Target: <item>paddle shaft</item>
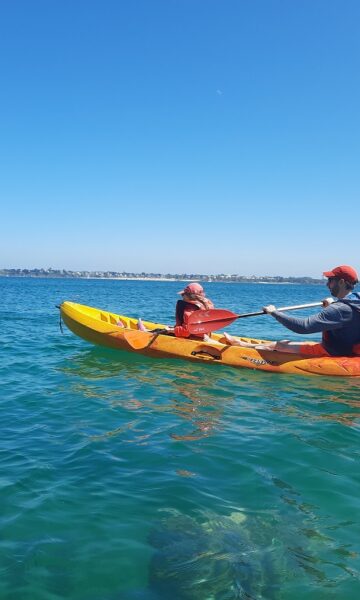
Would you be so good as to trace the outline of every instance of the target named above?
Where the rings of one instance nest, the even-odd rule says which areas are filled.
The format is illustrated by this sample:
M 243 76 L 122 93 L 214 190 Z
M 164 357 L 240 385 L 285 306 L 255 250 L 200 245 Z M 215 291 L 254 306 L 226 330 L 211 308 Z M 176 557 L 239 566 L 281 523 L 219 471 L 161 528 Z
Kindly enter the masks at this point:
M 322 306 L 322 302 L 314 302 L 316 303 L 311 303 L 300 305 L 287 306 L 283 307 L 276 308 L 277 311 L 287 311 L 303 309 Z M 248 313 L 236 315 L 236 318 L 241 318 L 257 316 L 268 314 L 263 310 L 258 312 Z

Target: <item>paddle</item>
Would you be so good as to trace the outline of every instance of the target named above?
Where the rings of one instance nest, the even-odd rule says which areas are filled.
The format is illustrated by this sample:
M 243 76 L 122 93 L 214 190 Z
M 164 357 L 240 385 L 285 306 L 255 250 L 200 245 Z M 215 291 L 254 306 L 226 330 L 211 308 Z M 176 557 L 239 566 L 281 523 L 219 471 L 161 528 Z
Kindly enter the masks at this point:
M 161 333 L 164 333 L 168 330 L 164 329 L 154 330 L 153 332 L 149 332 L 137 330 L 127 330 L 123 332 L 124 337 L 127 342 L 133 349 L 138 350 L 144 349 L 150 346 Z
M 208 333 L 225 327 L 231 324 L 235 320 L 241 318 L 257 316 L 267 314 L 265 311 L 241 314 L 234 313 L 228 310 L 218 309 L 211 309 L 209 310 L 199 310 L 194 312 L 189 316 L 187 326 L 190 333 L 196 335 Z M 286 311 L 302 309 L 314 307 L 323 306 L 322 302 L 313 303 L 300 305 L 288 306 L 277 308 L 278 311 Z

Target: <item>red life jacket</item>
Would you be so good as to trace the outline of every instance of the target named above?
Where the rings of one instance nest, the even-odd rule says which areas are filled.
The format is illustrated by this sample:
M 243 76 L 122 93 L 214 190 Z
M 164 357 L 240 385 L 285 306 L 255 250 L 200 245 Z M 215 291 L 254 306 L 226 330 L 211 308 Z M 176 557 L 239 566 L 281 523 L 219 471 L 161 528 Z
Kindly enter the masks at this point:
M 187 328 L 187 321 L 190 314 L 197 310 L 206 310 L 210 309 L 214 307 L 213 303 L 208 299 L 204 297 L 203 299 L 199 300 L 190 301 L 178 300 L 176 307 L 176 312 L 175 316 L 176 320 L 176 325 L 174 331 L 176 337 L 188 337 L 191 335 Z

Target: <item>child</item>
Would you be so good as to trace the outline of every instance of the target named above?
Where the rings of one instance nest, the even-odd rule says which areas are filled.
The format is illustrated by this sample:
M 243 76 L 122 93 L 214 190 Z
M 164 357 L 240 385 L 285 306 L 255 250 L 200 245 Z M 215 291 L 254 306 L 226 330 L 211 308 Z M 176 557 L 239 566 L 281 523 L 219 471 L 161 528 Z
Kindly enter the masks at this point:
M 182 299 L 177 301 L 175 319 L 176 317 L 176 324 L 173 331 L 176 337 L 181 337 L 186 338 L 191 335 L 187 328 L 188 317 L 196 310 L 208 310 L 214 308 L 213 304 L 205 295 L 203 287 L 198 283 L 191 283 L 185 287 L 182 291 L 178 292 L 182 297 Z M 209 336 L 204 336 L 205 341 L 209 340 Z
M 174 334 L 176 337 L 187 338 L 192 334 L 188 331 L 187 324 L 189 316 L 196 310 L 206 310 L 214 308 L 213 303 L 206 297 L 202 286 L 198 283 L 191 283 L 178 293 L 182 296 L 182 299 L 177 301 L 176 306 L 175 319 L 176 323 L 174 327 L 166 327 L 163 333 Z M 208 335 L 204 334 L 203 336 L 193 336 L 204 341 L 214 343 L 219 343 L 215 340 L 212 340 Z M 138 329 L 142 331 L 147 331 L 140 318 L 138 321 Z

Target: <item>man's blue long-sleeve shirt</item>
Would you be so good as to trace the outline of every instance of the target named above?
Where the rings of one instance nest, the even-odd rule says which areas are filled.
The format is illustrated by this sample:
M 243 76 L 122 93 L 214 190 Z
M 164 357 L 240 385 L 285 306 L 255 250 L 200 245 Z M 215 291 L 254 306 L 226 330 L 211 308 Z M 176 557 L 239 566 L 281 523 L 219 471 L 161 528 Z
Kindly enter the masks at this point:
M 294 317 L 275 310 L 272 314 L 279 322 L 292 331 L 299 334 L 308 334 L 322 332 L 322 344 L 329 354 L 337 356 L 351 356 L 353 345 L 360 342 L 360 293 L 350 293 L 343 299 L 333 303 L 316 315 L 305 318 Z

